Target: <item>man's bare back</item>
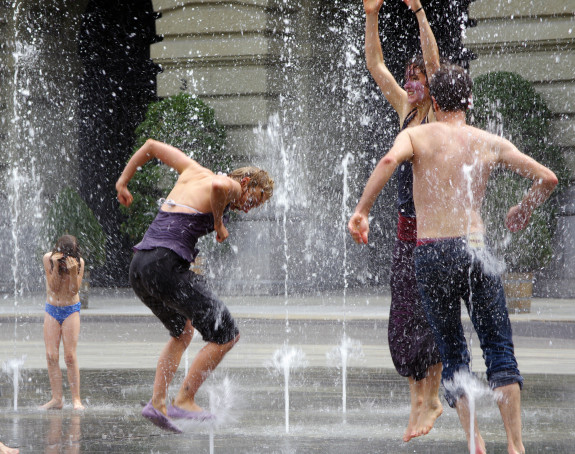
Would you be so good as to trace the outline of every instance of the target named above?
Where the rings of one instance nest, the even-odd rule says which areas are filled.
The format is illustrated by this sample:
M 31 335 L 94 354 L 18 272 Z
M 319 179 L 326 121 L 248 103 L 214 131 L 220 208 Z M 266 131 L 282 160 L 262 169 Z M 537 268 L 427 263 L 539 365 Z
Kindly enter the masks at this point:
M 502 139 L 470 126 L 437 122 L 407 131 L 413 147 L 414 200 L 418 216 L 418 238 L 459 237 L 474 233 L 483 233 L 483 224 L 480 214 L 481 204 L 490 173 L 498 163 L 499 150 L 504 144 Z

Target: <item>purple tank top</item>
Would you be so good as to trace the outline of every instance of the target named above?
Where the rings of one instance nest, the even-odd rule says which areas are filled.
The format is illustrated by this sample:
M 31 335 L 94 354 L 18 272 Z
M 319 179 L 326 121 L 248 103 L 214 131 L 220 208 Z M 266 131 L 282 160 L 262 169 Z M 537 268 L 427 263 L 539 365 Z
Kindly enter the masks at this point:
M 141 242 L 134 246 L 134 250 L 150 250 L 158 247 L 162 247 L 170 249 L 189 262 L 193 262 L 199 251 L 196 247 L 197 242 L 200 237 L 205 235 L 214 231 L 214 218 L 212 213 L 195 213 L 167 212 L 160 209 L 156 217 L 147 230 Z M 224 221 L 227 221 L 227 216 L 224 216 Z M 226 207 L 226 214 L 228 210 Z

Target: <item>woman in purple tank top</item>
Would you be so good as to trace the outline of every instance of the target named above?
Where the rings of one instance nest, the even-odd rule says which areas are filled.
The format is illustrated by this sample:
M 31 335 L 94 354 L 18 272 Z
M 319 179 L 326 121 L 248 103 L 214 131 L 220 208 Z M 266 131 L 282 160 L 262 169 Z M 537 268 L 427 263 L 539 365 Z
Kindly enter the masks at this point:
M 204 420 L 213 419 L 214 415 L 203 410 L 195 401 L 196 392 L 205 380 L 239 339 L 239 331 L 233 318 L 226 307 L 209 288 L 203 277 L 190 271 L 190 264 L 197 254 L 196 245 L 198 238 L 215 231 L 218 243 L 225 241 L 229 234 L 224 222 L 226 213 L 229 209 L 247 212 L 265 203 L 273 194 L 274 183 L 266 171 L 251 166 L 238 169 L 227 175 L 217 175 L 190 158 L 177 148 L 149 139 L 131 158 L 116 184 L 118 199 L 124 206 L 130 206 L 133 198 L 127 186 L 137 169 L 155 157 L 175 169 L 180 176 L 140 243 L 134 247 L 135 253 L 130 266 L 130 282 L 136 294 L 162 322 L 171 335 L 158 360 L 152 398 L 142 411 L 142 415 L 156 425 L 168 431 L 182 432 L 173 419 Z M 167 389 L 177 370 L 183 353 L 191 341 L 195 329 L 207 343 L 198 353 L 193 361 L 176 397 L 170 404 L 166 405 Z
M 398 231 L 392 259 L 391 282 L 391 302 L 388 332 L 388 340 L 392 360 L 399 374 L 408 378 L 411 398 L 411 408 L 408 425 L 403 436 L 404 441 L 429 433 L 442 411 L 442 406 L 438 396 L 442 366 L 432 333 L 418 297 L 413 259 L 413 251 L 417 237 L 415 211 L 412 195 L 412 172 L 410 163 L 403 163 L 396 173 L 398 180 Z M 404 87 L 399 85 L 385 64 L 378 29 L 378 15 L 384 0 L 364 0 L 364 8 L 366 15 L 365 42 L 366 64 L 373 78 L 388 101 L 398 114 L 401 128 L 413 127 L 434 119 L 428 83 L 428 79 L 439 69 L 440 61 L 437 45 L 420 0 L 403 0 L 414 13 L 418 21 L 423 55 L 413 59 L 407 64 Z

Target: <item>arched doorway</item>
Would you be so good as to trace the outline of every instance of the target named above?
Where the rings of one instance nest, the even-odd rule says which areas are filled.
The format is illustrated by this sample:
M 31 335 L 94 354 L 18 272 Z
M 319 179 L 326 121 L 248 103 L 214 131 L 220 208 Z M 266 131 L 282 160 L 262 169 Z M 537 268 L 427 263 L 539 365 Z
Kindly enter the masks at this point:
M 156 78 L 159 68 L 150 59 L 150 45 L 158 40 L 155 34 L 155 15 L 151 0 L 90 0 L 83 15 L 79 37 L 79 52 L 84 68 L 79 85 L 79 157 L 80 193 L 99 219 L 107 235 L 107 264 L 101 269 L 96 270 L 92 277 L 95 284 L 110 286 L 127 284 L 127 269 L 130 257 L 130 245 L 126 245 L 119 229 L 122 220 L 116 199 L 115 182 L 132 151 L 134 129 L 142 120 L 148 104 L 156 98 Z

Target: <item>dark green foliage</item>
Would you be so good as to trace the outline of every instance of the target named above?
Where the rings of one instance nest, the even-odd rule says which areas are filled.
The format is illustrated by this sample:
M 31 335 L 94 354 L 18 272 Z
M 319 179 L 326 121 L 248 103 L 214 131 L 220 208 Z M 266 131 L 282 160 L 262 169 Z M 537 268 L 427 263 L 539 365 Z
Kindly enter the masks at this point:
M 44 221 L 43 230 L 43 243 L 42 252 L 48 252 L 53 248 L 58 238 L 66 234 L 75 236 L 88 268 L 93 268 L 104 265 L 106 258 L 106 237 L 101 225 L 92 211 L 80 196 L 78 192 L 70 187 L 65 187 L 57 196 L 52 204 Z
M 470 123 L 476 126 L 509 139 L 518 149 L 554 171 L 560 180 L 556 193 L 568 183 L 565 163 L 561 151 L 552 144 L 550 128 L 551 113 L 543 100 L 527 80 L 514 73 L 506 72 L 494 72 L 475 78 L 473 92 L 474 106 L 470 113 Z M 519 203 L 532 182 L 505 170 L 496 170 L 489 183 L 482 212 L 489 241 L 497 254 L 504 257 L 509 271 L 535 271 L 543 267 L 550 261 L 552 254 L 552 240 L 555 229 L 557 204 L 555 198 L 550 199 L 535 211 L 527 228 L 523 231 L 512 234 L 506 229 L 504 223 L 506 214 L 510 207 Z
M 225 148 L 225 128 L 216 121 L 213 110 L 197 97 L 182 93 L 150 104 L 145 119 L 136 129 L 136 143 L 133 151 L 136 151 L 150 138 L 169 144 L 181 150 L 202 165 L 214 171 L 229 171 L 231 159 Z M 139 241 L 158 211 L 157 200 L 166 195 L 176 182 L 178 174 L 167 166 L 155 161 L 147 164 L 137 172 L 129 184 L 129 188 L 134 198 L 132 205 L 128 208 L 122 207 L 122 211 L 127 216 L 121 227 L 122 232 L 128 235 L 132 241 Z

